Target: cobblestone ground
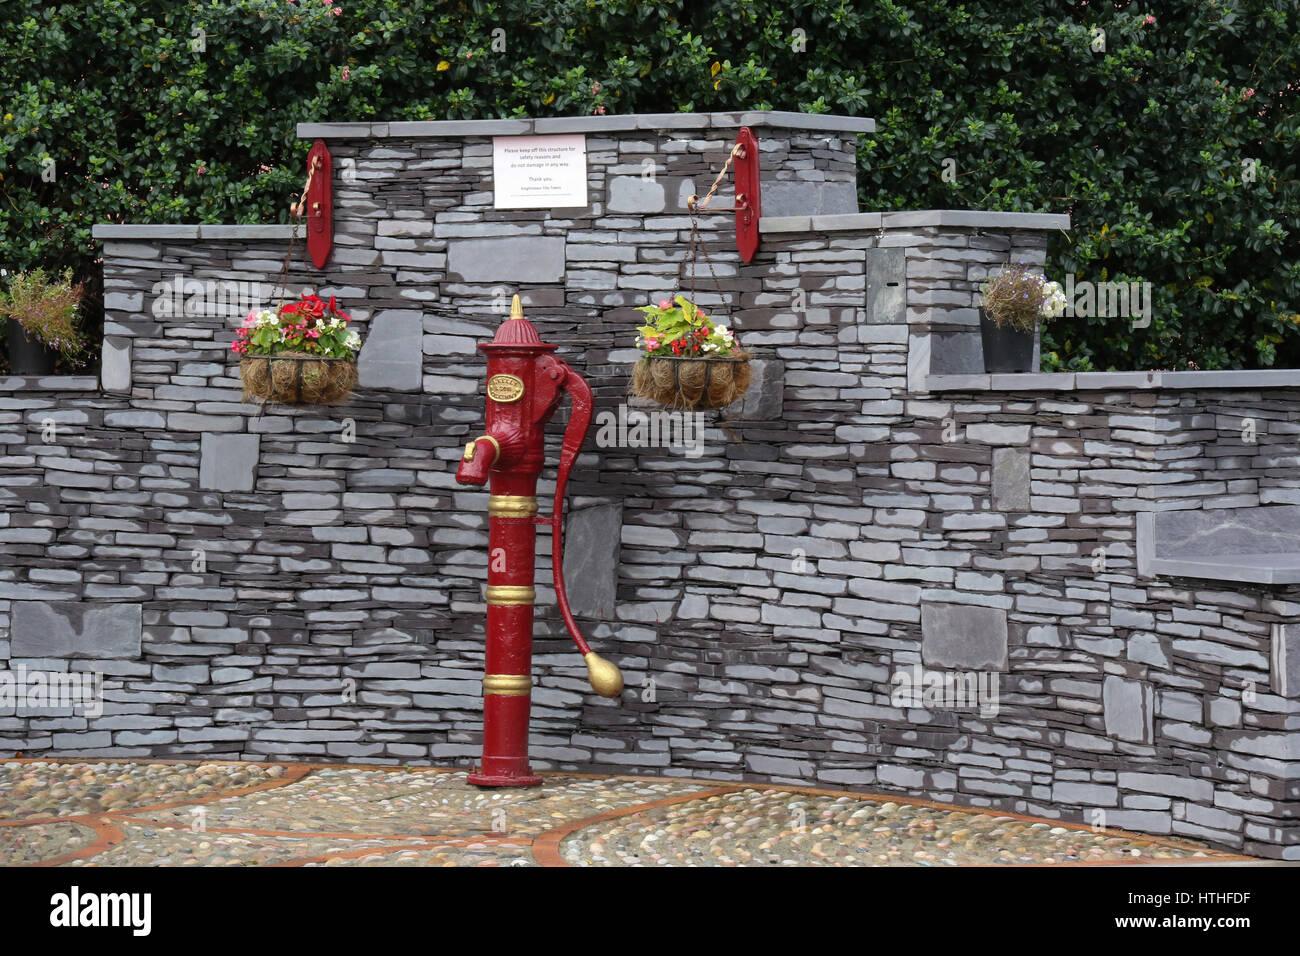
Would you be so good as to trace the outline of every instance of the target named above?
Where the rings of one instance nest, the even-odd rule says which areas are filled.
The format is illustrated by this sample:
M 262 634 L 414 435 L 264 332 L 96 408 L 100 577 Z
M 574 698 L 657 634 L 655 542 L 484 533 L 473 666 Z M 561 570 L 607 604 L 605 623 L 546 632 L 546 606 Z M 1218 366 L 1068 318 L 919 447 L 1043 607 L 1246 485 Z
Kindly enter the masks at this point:
M 546 774 L 542 786 L 520 790 L 481 790 L 468 784 L 463 771 L 294 764 L 0 760 L 0 864 L 89 866 L 278 865 L 332 866 L 919 865 L 1115 864 L 1222 862 L 1242 858 L 1186 842 L 1078 827 L 995 812 L 811 789 L 659 779 Z

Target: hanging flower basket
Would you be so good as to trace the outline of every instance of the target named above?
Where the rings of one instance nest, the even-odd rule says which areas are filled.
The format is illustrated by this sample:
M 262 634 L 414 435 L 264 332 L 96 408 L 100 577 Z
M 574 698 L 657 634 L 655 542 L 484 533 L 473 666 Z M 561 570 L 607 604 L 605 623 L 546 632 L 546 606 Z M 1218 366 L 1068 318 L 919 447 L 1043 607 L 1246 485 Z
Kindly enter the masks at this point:
M 638 329 L 637 346 L 646 353 L 633 368 L 631 390 L 634 395 L 651 400 L 671 409 L 690 410 L 720 409 L 738 402 L 749 389 L 751 374 L 748 353 L 741 348 L 734 334 L 724 325 L 715 323 L 700 309 L 681 295 L 672 300 L 663 300 L 656 306 L 640 307 L 653 322 Z
M 244 398 L 287 404 L 329 404 L 344 400 L 357 384 L 357 365 L 354 359 L 324 358 L 310 354 L 286 352 L 268 356 L 245 356 L 240 359 L 240 374 L 244 387 Z
M 304 295 L 299 302 L 284 304 L 276 309 L 250 312 L 231 349 L 240 355 L 240 374 L 244 389 L 244 398 L 294 405 L 328 404 L 344 400 L 357 384 L 356 355 L 362 345 L 358 333 L 348 328 L 349 316 L 339 310 L 333 297 L 327 302 L 314 295 Z
M 646 357 L 639 360 L 633 369 L 632 386 L 633 394 L 656 402 L 670 409 L 697 410 L 720 409 L 739 401 L 749 388 L 751 372 L 747 353 L 740 351 L 727 358 L 704 358 L 668 356 Z

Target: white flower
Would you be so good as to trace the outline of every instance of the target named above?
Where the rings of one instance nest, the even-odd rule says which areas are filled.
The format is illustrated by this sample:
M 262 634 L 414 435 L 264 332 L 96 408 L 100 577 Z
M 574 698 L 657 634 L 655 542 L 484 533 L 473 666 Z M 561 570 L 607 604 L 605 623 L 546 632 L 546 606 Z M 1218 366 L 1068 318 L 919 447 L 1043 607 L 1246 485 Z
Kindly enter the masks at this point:
M 1047 282 L 1042 286 L 1043 300 L 1041 311 L 1042 317 L 1051 318 L 1058 317 L 1063 314 L 1067 301 L 1059 282 Z
M 356 350 L 360 348 L 361 344 L 360 334 L 355 331 L 350 331 L 345 339 L 344 343 L 347 348 L 351 350 Z

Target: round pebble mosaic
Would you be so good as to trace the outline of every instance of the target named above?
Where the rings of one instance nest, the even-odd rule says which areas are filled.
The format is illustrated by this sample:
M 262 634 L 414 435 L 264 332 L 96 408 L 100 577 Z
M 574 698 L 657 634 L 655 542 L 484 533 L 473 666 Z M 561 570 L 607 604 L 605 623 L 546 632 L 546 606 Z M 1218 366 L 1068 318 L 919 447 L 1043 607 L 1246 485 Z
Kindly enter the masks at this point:
M 982 812 L 885 801 L 770 790 L 745 789 L 636 814 L 581 830 L 563 841 L 561 853 L 569 864 L 642 866 L 709 865 L 952 866 L 1002 864 L 1103 863 L 1208 858 L 1210 851 L 1192 846 L 1155 845 L 1143 839 Z
M 546 774 L 541 786 L 523 789 L 480 789 L 468 783 L 465 771 L 223 762 L 67 761 L 0 761 L 0 865 L 165 866 L 924 866 L 1213 862 L 1241 858 L 1186 842 L 1103 831 L 981 810 L 813 790 L 679 780 Z

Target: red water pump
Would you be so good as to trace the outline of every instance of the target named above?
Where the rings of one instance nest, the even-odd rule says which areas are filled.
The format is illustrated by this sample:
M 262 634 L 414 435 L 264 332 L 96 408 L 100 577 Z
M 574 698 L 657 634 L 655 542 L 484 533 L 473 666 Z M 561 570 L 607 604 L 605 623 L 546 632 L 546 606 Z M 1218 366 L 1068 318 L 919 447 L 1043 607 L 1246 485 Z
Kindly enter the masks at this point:
M 586 381 L 553 354 L 556 345 L 543 343 L 533 325 L 524 318 L 518 294 L 512 300 L 510 317 L 500 325 L 493 341 L 478 346 L 488 357 L 486 433 L 466 445 L 455 479 L 462 484 L 482 485 L 490 480 L 489 513 L 489 547 L 484 695 L 484 732 L 482 764 L 468 781 L 479 786 L 529 786 L 542 782 L 530 769 L 527 752 L 530 703 L 536 524 L 548 523 L 553 527 L 552 560 L 557 603 L 567 629 L 583 655 L 593 690 L 605 697 L 619 697 L 624 681 L 617 666 L 594 653 L 580 632 L 569 605 L 563 577 L 563 505 L 568 476 L 580 452 L 592 419 L 593 395 Z M 566 393 L 572 398 L 572 413 L 563 439 L 551 518 L 537 518 L 536 484 L 545 460 L 545 428 Z

